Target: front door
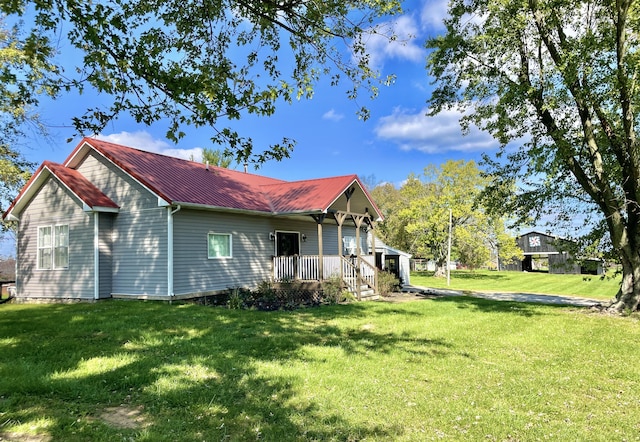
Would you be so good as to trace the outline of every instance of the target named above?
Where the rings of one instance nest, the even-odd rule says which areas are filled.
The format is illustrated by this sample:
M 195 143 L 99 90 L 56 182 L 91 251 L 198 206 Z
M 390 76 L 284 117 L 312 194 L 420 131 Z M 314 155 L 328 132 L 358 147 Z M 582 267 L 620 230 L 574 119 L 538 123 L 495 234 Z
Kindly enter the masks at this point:
M 292 256 L 300 254 L 300 236 L 299 232 L 276 232 L 276 256 Z

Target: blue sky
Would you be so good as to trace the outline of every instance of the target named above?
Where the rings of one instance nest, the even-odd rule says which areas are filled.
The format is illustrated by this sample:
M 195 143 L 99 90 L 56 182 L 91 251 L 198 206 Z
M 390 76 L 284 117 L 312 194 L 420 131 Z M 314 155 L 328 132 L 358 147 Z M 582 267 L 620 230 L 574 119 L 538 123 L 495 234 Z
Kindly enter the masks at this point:
M 475 130 L 463 137 L 458 123 L 459 113 L 452 111 L 433 117 L 426 117 L 426 104 L 432 81 L 426 70 L 426 51 L 423 46 L 426 38 L 442 31 L 442 19 L 446 12 L 446 0 L 414 0 L 404 2 L 405 15 L 394 17 L 389 23 L 404 42 L 389 43 L 373 38 L 368 43 L 368 52 L 383 75 L 394 73 L 397 78 L 393 85 L 381 88 L 379 96 L 370 101 L 365 91 L 356 103 L 348 99 L 343 88 L 330 86 L 327 79 L 320 82 L 312 99 L 281 105 L 274 116 L 267 118 L 247 118 L 233 125 L 241 135 L 252 138 L 257 149 L 279 142 L 285 136 L 298 142 L 290 159 L 264 164 L 256 173 L 287 180 L 297 180 L 337 175 L 354 174 L 400 185 L 410 173 L 420 174 L 428 164 L 439 165 L 450 159 L 479 160 L 482 152 L 494 152 L 499 144 L 488 135 Z M 88 94 L 84 96 L 68 96 L 52 102 L 43 103 L 37 110 L 46 124 L 51 127 L 48 141 L 34 137 L 25 141 L 24 153 L 27 159 L 38 164 L 45 160 L 62 162 L 79 141 L 78 136 L 70 143 L 65 142 L 75 132 L 70 127 L 71 117 L 78 115 L 101 98 Z M 177 146 L 165 139 L 167 125 L 161 122 L 149 127 L 138 124 L 125 116 L 107 125 L 100 137 L 110 141 L 155 152 L 186 158 L 200 156 L 202 147 L 210 147 L 211 129 L 190 129 Z M 369 107 L 371 114 L 369 121 L 360 121 L 356 114 L 359 106 Z M 6 245 L 0 245 L 0 254 L 6 254 Z
M 281 104 L 274 117 L 265 118 L 249 117 L 233 124 L 241 135 L 251 137 L 257 149 L 276 143 L 284 137 L 293 138 L 298 143 L 290 159 L 266 164 L 257 173 L 288 180 L 294 180 L 353 173 L 367 177 L 373 176 L 378 181 L 399 184 L 412 172 L 419 173 L 429 164 L 440 164 L 449 159 L 479 159 L 480 152 L 496 150 L 498 144 L 488 135 L 475 131 L 463 138 L 458 123 L 460 113 L 447 112 L 435 117 L 426 117 L 426 104 L 432 81 L 427 75 L 424 42 L 427 37 L 442 31 L 442 18 L 446 10 L 446 0 L 428 1 L 404 1 L 405 14 L 390 21 L 402 41 L 409 35 L 413 36 L 406 42 L 390 43 L 372 38 L 367 45 L 371 58 L 384 75 L 392 73 L 398 77 L 394 85 L 381 88 L 378 98 L 370 100 L 365 91 L 356 103 L 348 99 L 342 87 L 330 87 L 326 79 L 317 86 L 313 99 Z M 161 122 L 149 127 L 138 124 L 125 116 L 106 127 L 99 137 L 118 143 L 166 154 L 187 158 L 200 156 L 202 147 L 210 147 L 211 129 L 187 129 L 188 135 L 176 145 L 165 139 L 167 125 Z M 80 114 L 100 98 L 88 95 L 68 97 L 44 104 L 37 110 L 50 127 L 50 140 L 29 139 L 24 152 L 28 159 L 37 163 L 47 160 L 62 162 L 80 140 L 76 137 L 70 144 L 65 141 L 74 134 L 69 126 L 72 116 Z M 361 104 L 368 107 L 372 114 L 368 121 L 357 120 L 356 112 Z

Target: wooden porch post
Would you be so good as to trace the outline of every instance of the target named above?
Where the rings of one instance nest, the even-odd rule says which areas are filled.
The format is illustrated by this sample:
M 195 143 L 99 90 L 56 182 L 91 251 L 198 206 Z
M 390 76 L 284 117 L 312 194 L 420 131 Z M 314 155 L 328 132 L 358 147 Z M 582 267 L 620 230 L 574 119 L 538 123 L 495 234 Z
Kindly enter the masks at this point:
M 361 301 L 361 284 L 360 280 L 361 266 L 361 253 L 362 251 L 360 245 L 360 229 L 364 219 L 364 217 L 360 215 L 353 215 L 352 213 L 352 217 L 356 226 L 356 248 L 357 252 L 356 261 L 356 275 L 357 279 L 356 283 L 357 297 L 358 301 Z
M 376 222 L 372 220 L 370 221 L 371 231 L 371 235 L 372 239 L 371 244 L 372 252 L 374 256 L 374 262 L 375 264 L 376 248 L 376 241 L 375 226 Z
M 369 222 L 371 228 L 371 232 L 372 240 L 371 244 L 372 252 L 374 259 L 373 258 L 375 272 L 374 275 L 374 289 L 377 295 L 378 293 L 378 270 L 376 266 L 377 255 L 376 250 L 376 222 L 371 218 Z M 381 263 L 382 268 L 383 263 Z
M 335 213 L 335 217 L 338 227 L 338 254 L 340 261 L 340 279 L 343 280 L 343 270 L 341 258 L 343 254 L 342 230 L 342 227 L 347 215 L 346 213 Z
M 324 281 L 323 256 L 323 233 L 322 224 L 327 214 L 320 214 L 318 215 L 311 215 L 317 224 L 318 246 L 318 254 L 319 258 L 318 263 L 318 277 L 319 281 Z

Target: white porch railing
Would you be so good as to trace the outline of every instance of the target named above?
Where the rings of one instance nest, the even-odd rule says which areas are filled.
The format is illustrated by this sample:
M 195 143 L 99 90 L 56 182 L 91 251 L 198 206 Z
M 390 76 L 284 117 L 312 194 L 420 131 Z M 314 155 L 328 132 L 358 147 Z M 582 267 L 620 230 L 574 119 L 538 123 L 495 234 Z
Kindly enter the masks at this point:
M 377 275 L 375 265 L 375 256 L 367 255 L 351 258 L 347 258 L 337 255 L 323 255 L 323 277 L 319 278 L 319 263 L 320 257 L 316 255 L 303 255 L 301 256 L 282 256 L 273 258 L 273 275 L 274 281 L 298 280 L 303 281 L 319 281 L 341 276 L 344 282 L 355 292 L 359 293 L 361 284 L 367 285 L 377 291 Z

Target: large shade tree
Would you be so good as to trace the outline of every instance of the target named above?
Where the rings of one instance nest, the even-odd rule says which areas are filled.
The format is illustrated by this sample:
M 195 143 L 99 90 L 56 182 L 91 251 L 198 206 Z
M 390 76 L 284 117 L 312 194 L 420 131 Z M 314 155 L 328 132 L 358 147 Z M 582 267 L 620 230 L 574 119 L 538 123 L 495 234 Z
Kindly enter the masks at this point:
M 36 111 L 43 97 L 58 98 L 67 93 L 91 93 L 98 101 L 88 101 L 86 112 L 75 116 L 70 123 L 82 135 L 99 134 L 106 125 L 124 115 L 129 115 L 139 123 L 149 125 L 161 120 L 168 126 L 166 137 L 177 142 L 189 128 L 200 127 L 210 130 L 212 145 L 240 163 L 250 162 L 257 165 L 272 159 L 279 160 L 290 156 L 295 141 L 285 136 L 272 145 L 255 150 L 250 134 L 235 131 L 233 122 L 248 115 L 271 116 L 281 104 L 312 96 L 318 81 L 323 77 L 333 85 L 343 85 L 348 98 L 356 99 L 363 90 L 375 97 L 380 85 L 389 83 L 393 78 L 381 78 L 372 66 L 364 44 L 370 36 L 393 38 L 391 27 L 379 25 L 381 18 L 401 12 L 399 1 L 365 0 L 346 1 L 260 0 L 103 0 L 87 1 L 65 0 L 15 0 L 0 2 L 0 179 L 0 210 L 28 178 L 32 166 L 25 160 L 16 141 L 27 131 L 42 128 Z M 366 106 L 356 111 L 362 119 L 368 116 Z
M 427 66 L 436 80 L 436 86 L 429 101 L 432 114 L 455 107 L 468 110 L 462 121 L 463 126 L 473 123 L 493 134 L 504 145 L 498 158 L 492 161 L 492 174 L 497 177 L 486 196 L 495 208 L 519 215 L 521 219 L 541 216 L 541 206 L 580 210 L 593 238 L 603 235 L 600 244 L 608 244 L 618 257 L 623 269 L 622 285 L 609 309 L 617 311 L 638 309 L 640 298 L 640 146 L 637 138 L 639 94 L 638 87 L 640 18 L 638 2 L 623 0 L 560 0 L 549 2 L 534 0 L 452 0 L 449 4 L 449 15 L 443 35 L 429 40 L 427 46 L 432 49 Z

